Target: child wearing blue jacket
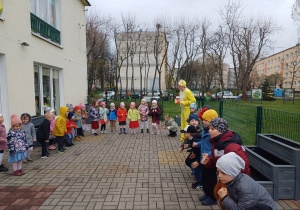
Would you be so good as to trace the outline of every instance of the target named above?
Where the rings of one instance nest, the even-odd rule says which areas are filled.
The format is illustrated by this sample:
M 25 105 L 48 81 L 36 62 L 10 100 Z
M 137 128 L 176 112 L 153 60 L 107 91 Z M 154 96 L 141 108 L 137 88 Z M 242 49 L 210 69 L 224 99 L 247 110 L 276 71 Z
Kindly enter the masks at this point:
M 108 116 L 109 121 L 110 119 L 110 126 L 111 132 L 115 133 L 116 132 L 116 128 L 117 114 L 117 110 L 115 109 L 115 105 L 116 104 L 112 103 L 111 102 L 109 111 Z
M 199 199 L 203 205 L 213 205 L 217 204 L 216 197 L 215 199 L 214 192 L 214 186 L 216 185 L 217 181 L 216 172 L 216 168 L 207 168 L 202 166 L 201 171 L 201 177 L 203 190 L 205 194 L 199 198 Z M 201 113 L 202 117 L 199 117 L 203 119 L 203 124 L 202 137 L 200 142 L 194 142 L 192 146 L 193 146 L 193 148 L 197 147 L 200 148 L 201 146 L 201 154 L 208 153 L 209 156 L 211 156 L 211 151 L 212 143 L 210 142 L 209 125 L 210 121 L 213 119 L 218 117 L 218 115 L 216 111 L 212 109 L 209 109 L 204 112 Z M 202 154 L 200 158 L 200 164 L 202 160 Z

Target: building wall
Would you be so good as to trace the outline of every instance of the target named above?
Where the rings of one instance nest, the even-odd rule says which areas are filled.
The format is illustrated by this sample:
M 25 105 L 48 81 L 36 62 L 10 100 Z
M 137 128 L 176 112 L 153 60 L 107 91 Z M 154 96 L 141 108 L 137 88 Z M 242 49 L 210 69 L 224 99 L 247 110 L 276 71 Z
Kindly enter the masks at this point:
M 30 10 L 30 0 L 18 1 L 20 0 L 3 0 L 3 11 L 1 15 L 6 21 L 0 21 L 0 53 L 5 60 L 6 66 L 7 81 L 8 99 L 2 99 L 2 106 L 9 106 L 9 113 L 4 112 L 8 124 L 11 113 L 19 115 L 24 112 L 34 115 L 35 110 L 34 69 L 33 68 L 34 63 L 52 66 L 61 69 L 61 81 L 63 88 L 59 91 L 62 97 L 61 104 L 69 103 L 78 104 L 86 101 L 87 89 L 87 74 L 86 53 L 85 18 L 84 6 L 80 0 L 72 1 L 61 1 L 61 32 L 62 48 L 54 45 L 36 36 L 31 33 Z M 30 45 L 26 47 L 20 45 L 21 42 L 26 42 Z M 2 93 L 2 97 L 6 97 Z
M 266 77 L 276 73 L 279 73 L 280 75 L 283 79 L 283 88 L 290 88 L 291 86 L 292 77 L 293 73 L 293 63 L 296 62 L 296 67 L 295 65 L 296 70 L 299 69 L 296 73 L 295 76 L 293 88 L 295 88 L 295 91 L 300 91 L 300 46 L 298 45 L 280 52 L 263 59 L 262 59 L 255 64 L 254 70 L 253 75 L 254 73 L 254 78 L 266 78 Z

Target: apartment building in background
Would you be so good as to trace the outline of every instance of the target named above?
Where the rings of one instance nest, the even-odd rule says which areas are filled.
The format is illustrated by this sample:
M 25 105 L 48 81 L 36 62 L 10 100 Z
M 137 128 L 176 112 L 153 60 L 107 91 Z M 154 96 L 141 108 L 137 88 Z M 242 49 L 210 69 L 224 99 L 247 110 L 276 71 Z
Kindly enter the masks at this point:
M 261 80 L 275 73 L 279 73 L 283 81 L 281 85 L 282 88 L 291 88 L 292 82 L 296 92 L 300 91 L 300 45 L 295 46 L 287 49 L 262 59 L 255 63 L 254 69 L 252 74 L 254 80 Z M 277 87 L 278 89 L 280 84 L 279 83 Z

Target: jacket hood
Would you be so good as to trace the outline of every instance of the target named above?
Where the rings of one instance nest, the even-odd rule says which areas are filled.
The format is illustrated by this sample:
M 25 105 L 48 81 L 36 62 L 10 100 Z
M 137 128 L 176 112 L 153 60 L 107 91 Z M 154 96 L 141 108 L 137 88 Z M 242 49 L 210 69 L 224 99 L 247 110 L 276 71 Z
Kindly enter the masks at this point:
M 240 135 L 231 131 L 229 131 L 226 133 L 218 140 L 215 142 L 219 142 L 216 145 L 216 149 L 221 150 L 223 148 L 224 148 L 230 144 L 233 143 L 240 145 L 242 145 L 242 140 L 240 136 L 238 136 Z
M 60 107 L 60 116 L 61 116 L 65 118 L 67 118 L 66 113 L 69 109 L 69 108 L 65 106 L 61 106 L 63 107 Z
M 21 118 L 22 121 L 22 117 L 25 115 L 28 115 L 29 117 L 29 121 L 25 124 L 27 124 L 31 123 L 32 119 L 31 115 L 27 113 L 23 113 L 20 118 Z M 22 124 L 24 124 L 23 121 Z

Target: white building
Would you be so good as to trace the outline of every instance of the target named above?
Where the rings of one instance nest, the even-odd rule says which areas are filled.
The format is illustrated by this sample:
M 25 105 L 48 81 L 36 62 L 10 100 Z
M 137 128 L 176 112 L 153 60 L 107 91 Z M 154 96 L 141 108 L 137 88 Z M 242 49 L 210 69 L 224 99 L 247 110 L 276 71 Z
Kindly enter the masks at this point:
M 122 90 L 126 90 L 126 73 L 127 71 L 128 85 L 128 89 L 130 92 L 132 85 L 132 80 L 134 85 L 134 89 L 141 90 L 151 90 L 153 86 L 153 80 L 154 82 L 154 90 L 159 90 L 159 81 L 161 84 L 161 89 L 166 91 L 166 64 L 165 66 L 166 59 L 164 59 L 165 51 L 165 38 L 162 32 L 159 39 L 158 38 L 160 44 L 159 49 L 158 64 L 163 63 L 161 70 L 161 81 L 157 72 L 156 77 L 155 76 L 156 62 L 154 52 L 154 45 L 156 34 L 158 32 L 134 32 L 132 33 L 122 33 L 118 34 L 117 39 L 117 47 L 120 52 L 120 57 L 124 58 L 128 56 L 128 59 L 125 59 L 120 70 L 120 76 L 121 80 L 118 85 L 120 89 L 120 83 L 122 83 Z M 142 74 L 142 88 L 141 85 L 141 79 L 140 75 Z M 141 63 L 143 65 L 141 69 L 140 67 Z
M 11 114 L 21 115 L 24 111 L 32 115 L 38 115 L 43 113 L 42 106 L 45 104 L 55 108 L 57 114 L 59 114 L 59 107 L 68 103 L 77 104 L 86 102 L 87 90 L 87 72 L 86 47 L 85 6 L 91 6 L 87 0 L 75 0 L 71 1 L 59 0 L 2 0 L 3 10 L 0 15 L 0 112 L 4 114 L 6 126 L 9 126 Z

